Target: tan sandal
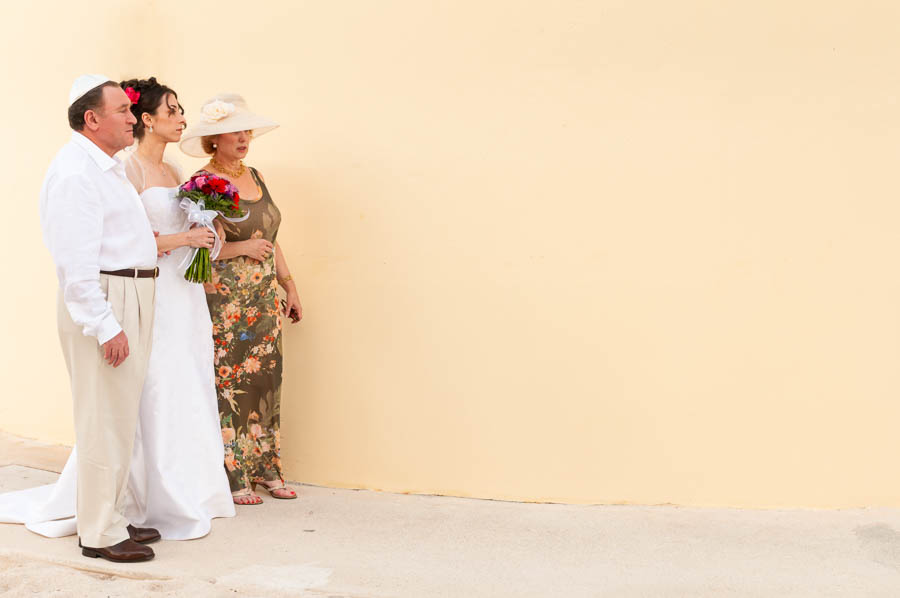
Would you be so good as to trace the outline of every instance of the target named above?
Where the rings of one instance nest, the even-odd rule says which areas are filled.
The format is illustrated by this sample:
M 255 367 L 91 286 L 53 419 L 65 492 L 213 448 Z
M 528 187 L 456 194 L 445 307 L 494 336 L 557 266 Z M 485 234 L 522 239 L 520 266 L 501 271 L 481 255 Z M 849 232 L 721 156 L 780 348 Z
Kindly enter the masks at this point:
M 253 484 L 250 488 L 245 488 L 236 492 L 232 492 L 232 496 L 234 504 L 244 506 L 260 505 L 264 502 L 260 497 L 253 492 Z
M 263 481 L 259 481 L 257 482 L 252 482 L 251 485 L 254 490 L 259 486 L 266 490 L 272 498 L 287 500 L 298 498 L 297 492 L 286 486 L 284 482 L 281 482 L 280 485 L 270 487 Z

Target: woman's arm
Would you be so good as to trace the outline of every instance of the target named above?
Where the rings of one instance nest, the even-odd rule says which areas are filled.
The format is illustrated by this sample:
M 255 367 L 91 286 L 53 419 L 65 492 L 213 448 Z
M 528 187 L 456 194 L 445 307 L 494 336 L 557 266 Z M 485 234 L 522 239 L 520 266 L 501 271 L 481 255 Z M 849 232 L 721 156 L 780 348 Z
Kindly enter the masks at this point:
M 245 241 L 241 241 L 227 242 L 223 240 L 223 245 L 216 259 L 219 260 L 232 258 L 245 255 Z
M 231 258 L 241 256 L 246 256 L 262 263 L 274 249 L 273 244 L 265 239 L 252 239 L 241 241 L 228 242 L 224 240 L 224 234 L 219 234 L 223 245 L 216 259 L 218 260 Z
M 210 260 L 215 261 L 222 258 L 221 254 L 226 246 L 226 234 L 223 225 L 218 217 L 214 219 L 213 224 L 220 242 L 219 254 L 215 256 L 210 253 Z
M 291 318 L 294 323 L 300 321 L 303 316 L 302 307 L 296 287 L 295 282 L 290 274 L 286 260 L 280 247 L 277 242 L 274 244 L 275 254 L 276 276 L 279 282 L 286 293 L 286 302 L 284 315 L 290 317 L 293 310 L 297 316 Z
M 223 245 L 216 259 L 218 260 L 244 256 L 261 262 L 265 260 L 274 249 L 273 244 L 265 239 L 250 239 L 243 241 L 226 242 L 224 231 L 218 220 L 216 220 L 216 227 Z M 262 176 L 257 172 L 257 174 L 262 180 Z
M 214 233 L 205 227 L 195 227 L 183 232 L 165 235 L 158 235 L 156 238 L 158 253 L 167 253 L 177 248 L 185 246 L 213 248 L 214 242 Z

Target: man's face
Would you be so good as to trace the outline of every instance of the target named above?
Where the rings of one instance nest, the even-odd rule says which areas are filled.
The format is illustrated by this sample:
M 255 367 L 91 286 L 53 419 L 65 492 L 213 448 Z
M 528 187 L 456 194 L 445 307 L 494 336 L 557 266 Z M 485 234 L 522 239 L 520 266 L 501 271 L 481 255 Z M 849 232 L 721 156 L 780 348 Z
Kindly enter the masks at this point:
M 133 133 L 133 126 L 137 121 L 131 111 L 131 101 L 123 90 L 118 86 L 108 86 L 103 89 L 103 103 L 100 109 L 95 112 L 96 124 L 92 127 L 96 136 L 108 148 L 114 151 L 118 151 L 132 145 L 134 140 Z

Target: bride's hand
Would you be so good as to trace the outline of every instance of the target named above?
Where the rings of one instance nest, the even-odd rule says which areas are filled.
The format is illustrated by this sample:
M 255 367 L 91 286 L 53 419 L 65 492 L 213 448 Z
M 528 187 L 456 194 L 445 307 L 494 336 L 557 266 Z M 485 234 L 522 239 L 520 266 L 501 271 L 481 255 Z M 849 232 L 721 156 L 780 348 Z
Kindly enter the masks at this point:
M 206 227 L 196 227 L 189 230 L 187 234 L 188 245 L 192 247 L 201 248 L 213 248 L 216 236 L 215 233 Z

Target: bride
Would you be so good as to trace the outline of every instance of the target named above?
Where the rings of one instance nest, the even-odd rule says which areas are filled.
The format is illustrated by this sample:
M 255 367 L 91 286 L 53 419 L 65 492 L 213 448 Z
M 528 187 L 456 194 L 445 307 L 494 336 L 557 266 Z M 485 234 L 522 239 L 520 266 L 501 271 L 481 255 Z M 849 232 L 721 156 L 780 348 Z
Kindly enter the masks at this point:
M 133 133 L 139 143 L 124 160 L 126 173 L 139 194 L 154 231 L 158 231 L 159 268 L 151 356 L 141 398 L 138 423 L 130 469 L 126 516 L 133 526 L 157 528 L 164 539 L 181 540 L 202 537 L 209 532 L 211 518 L 234 516 L 235 512 L 225 469 L 214 379 L 212 326 L 202 285 L 188 282 L 183 277 L 185 258 L 197 247 L 213 248 L 214 234 L 206 228 L 189 228 L 186 216 L 175 198 L 182 176 L 178 168 L 163 158 L 166 144 L 179 141 L 186 122 L 175 92 L 152 78 L 145 80 L 131 80 L 120 83 L 132 101 L 132 111 L 137 119 Z M 76 478 L 76 446 L 55 484 L 0 495 L 0 522 L 25 523 L 28 529 L 51 538 L 75 534 Z

